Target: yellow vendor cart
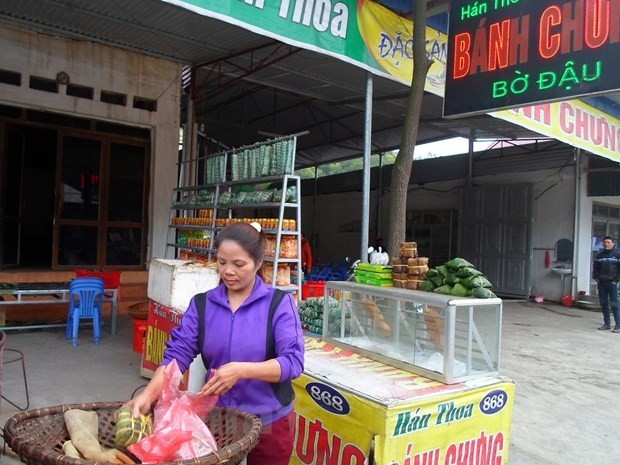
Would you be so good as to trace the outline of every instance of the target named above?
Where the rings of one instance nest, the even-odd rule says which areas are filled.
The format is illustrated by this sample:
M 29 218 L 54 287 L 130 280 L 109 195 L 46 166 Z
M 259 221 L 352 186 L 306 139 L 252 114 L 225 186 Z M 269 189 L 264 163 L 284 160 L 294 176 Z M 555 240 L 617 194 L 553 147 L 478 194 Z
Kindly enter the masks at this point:
M 315 303 L 323 308 L 323 338 L 306 338 L 306 360 L 304 374 L 294 382 L 297 416 L 295 450 L 290 464 L 360 465 L 364 464 L 395 465 L 501 465 L 507 463 L 515 388 L 513 382 L 500 376 L 498 370 L 502 303 L 500 299 L 460 299 L 423 292 L 350 283 L 328 282 L 325 296 Z

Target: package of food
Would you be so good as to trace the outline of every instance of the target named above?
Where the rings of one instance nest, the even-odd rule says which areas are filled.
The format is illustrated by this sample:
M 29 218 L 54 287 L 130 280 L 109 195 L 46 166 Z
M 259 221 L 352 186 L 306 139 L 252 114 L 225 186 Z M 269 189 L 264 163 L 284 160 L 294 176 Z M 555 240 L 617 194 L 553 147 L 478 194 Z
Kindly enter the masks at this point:
M 396 265 L 393 265 L 393 271 L 395 274 L 400 273 L 406 273 L 408 272 L 408 268 L 407 265 L 397 264 L 399 265 L 394 264 Z
M 401 255 L 402 257 L 415 258 L 417 257 L 417 248 L 401 248 Z
M 415 266 L 408 266 L 408 274 L 411 276 L 423 275 L 427 273 L 429 269 L 427 265 L 419 265 Z
M 355 271 L 356 276 L 357 275 L 363 276 L 370 279 L 392 279 L 393 273 L 391 269 L 387 269 L 383 271 L 379 271 L 375 272 L 373 271 L 359 270 L 359 269 Z
M 265 257 L 274 257 L 275 255 L 276 243 L 276 237 L 272 235 L 265 235 Z
M 290 270 L 289 266 L 285 264 L 279 264 L 276 275 L 276 286 L 286 286 L 290 285 L 291 281 Z M 272 269 L 273 271 L 273 266 Z
M 384 272 L 391 272 L 393 268 L 391 267 L 393 266 L 364 263 L 359 263 L 357 266 L 357 270 L 373 272 L 381 273 Z
M 269 285 L 273 284 L 273 264 L 271 263 L 264 263 L 262 267 L 261 266 L 262 274 L 262 278 L 265 283 Z
M 282 258 L 297 258 L 297 236 L 282 236 L 281 239 L 279 256 Z
M 374 286 L 385 287 L 392 287 L 393 285 L 393 280 L 392 278 L 386 279 L 382 279 L 370 278 L 366 277 L 364 281 L 365 284 L 369 284 Z
M 120 448 L 124 448 L 139 441 L 153 432 L 153 420 L 152 413 L 146 414 L 141 414 L 139 418 L 133 418 L 132 412 L 129 407 L 123 407 L 116 412 L 117 420 L 115 430 L 115 447 Z
M 406 287 L 411 290 L 418 290 L 422 289 L 422 287 L 425 281 L 423 280 L 409 279 L 407 282 Z

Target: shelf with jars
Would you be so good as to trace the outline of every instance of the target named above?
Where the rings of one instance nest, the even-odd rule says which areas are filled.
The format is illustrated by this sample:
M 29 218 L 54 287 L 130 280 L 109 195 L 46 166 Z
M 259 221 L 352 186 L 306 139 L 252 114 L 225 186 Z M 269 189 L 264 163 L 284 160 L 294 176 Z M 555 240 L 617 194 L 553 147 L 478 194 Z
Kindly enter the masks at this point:
M 300 177 L 293 175 L 296 136 L 290 136 L 216 154 L 206 159 L 204 184 L 175 188 L 172 194 L 171 211 L 165 257 L 170 258 L 212 260 L 215 252 L 212 245 L 218 231 L 232 222 L 259 222 L 265 235 L 266 247 L 262 276 L 267 284 L 296 293 L 301 298 L 301 282 L 291 282 L 291 269 L 301 270 L 301 244 Z
M 409 210 L 406 215 L 406 241 L 416 241 L 420 255 L 429 257 L 430 266 L 436 266 L 442 264 L 456 256 L 457 250 L 457 210 Z

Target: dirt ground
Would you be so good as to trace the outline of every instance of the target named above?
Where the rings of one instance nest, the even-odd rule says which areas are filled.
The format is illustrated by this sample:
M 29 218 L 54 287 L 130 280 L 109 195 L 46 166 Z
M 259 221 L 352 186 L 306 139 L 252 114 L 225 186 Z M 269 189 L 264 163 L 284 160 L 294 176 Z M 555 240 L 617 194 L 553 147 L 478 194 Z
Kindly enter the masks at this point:
M 527 302 L 510 302 L 504 304 L 503 321 L 501 373 L 516 382 L 516 393 L 509 459 L 509 465 L 617 465 L 620 461 L 620 410 L 616 410 L 620 392 L 620 334 L 596 330 L 602 323 L 601 313 L 565 307 L 555 304 Z

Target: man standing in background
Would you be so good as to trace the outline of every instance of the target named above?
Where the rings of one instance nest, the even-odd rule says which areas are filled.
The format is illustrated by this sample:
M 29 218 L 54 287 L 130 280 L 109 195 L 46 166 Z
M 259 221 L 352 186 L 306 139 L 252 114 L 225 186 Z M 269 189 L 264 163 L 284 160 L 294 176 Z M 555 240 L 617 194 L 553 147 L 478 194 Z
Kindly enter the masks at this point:
M 614 241 L 611 237 L 607 236 L 603 238 L 603 244 L 604 248 L 595 256 L 593 267 L 593 276 L 597 284 L 600 304 L 602 308 L 604 323 L 598 330 L 607 330 L 611 329 L 610 308 L 613 313 L 615 324 L 612 333 L 620 333 L 620 313 L 618 301 L 618 282 L 620 279 L 620 252 L 616 250 Z

